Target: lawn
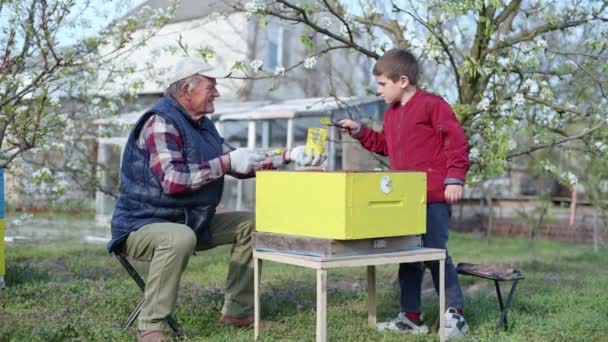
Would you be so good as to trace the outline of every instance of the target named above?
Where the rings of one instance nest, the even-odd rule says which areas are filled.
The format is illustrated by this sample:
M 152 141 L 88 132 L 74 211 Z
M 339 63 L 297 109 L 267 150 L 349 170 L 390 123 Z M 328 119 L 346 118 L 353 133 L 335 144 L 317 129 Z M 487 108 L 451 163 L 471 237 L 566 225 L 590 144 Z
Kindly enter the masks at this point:
M 469 277 L 461 277 L 467 304 L 464 312 L 471 329 L 465 340 L 490 341 L 608 341 L 608 297 L 605 291 L 608 287 L 608 252 L 593 253 L 587 245 L 550 241 L 539 241 L 534 254 L 528 250 L 527 240 L 496 238 L 489 241 L 470 235 L 452 233 L 450 243 L 451 253 L 457 262 L 508 264 L 520 269 L 527 278 L 520 283 L 509 317 L 515 323 L 510 331 L 492 335 L 498 315 L 498 309 L 492 282 Z M 141 295 L 139 290 L 102 245 L 63 240 L 32 244 L 7 244 L 7 286 L 0 298 L 0 341 L 133 341 L 135 328 L 123 333 L 121 326 Z M 222 247 L 198 255 L 192 259 L 183 279 L 176 316 L 186 333 L 180 341 L 252 341 L 254 331 L 227 327 L 218 322 L 223 296 L 223 285 L 228 263 L 228 248 Z M 314 341 L 315 323 L 315 272 L 307 269 L 267 262 L 264 264 L 262 290 L 262 318 L 283 321 L 280 325 L 263 331 L 261 341 Z M 418 337 L 376 332 L 366 326 L 366 268 L 335 269 L 329 272 L 328 334 L 331 341 L 437 341 L 437 334 Z M 395 315 L 398 309 L 398 293 L 395 285 L 396 265 L 378 268 L 378 318 L 382 320 Z M 437 320 L 437 301 L 432 291 L 426 290 L 423 297 L 423 311 L 430 326 Z M 428 275 L 425 288 L 431 288 Z

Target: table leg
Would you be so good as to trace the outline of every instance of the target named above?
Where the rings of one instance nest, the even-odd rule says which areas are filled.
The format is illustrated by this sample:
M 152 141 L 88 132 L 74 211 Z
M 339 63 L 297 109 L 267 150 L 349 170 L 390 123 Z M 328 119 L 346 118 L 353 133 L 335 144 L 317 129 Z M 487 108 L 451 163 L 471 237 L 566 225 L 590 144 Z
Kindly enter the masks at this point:
M 259 336 L 260 311 L 260 293 L 259 289 L 260 285 L 260 274 L 262 259 L 254 258 L 254 339 L 257 340 Z
M 327 270 L 323 269 L 317 269 L 317 307 L 316 338 L 316 342 L 327 342 Z
M 372 328 L 376 328 L 376 319 L 377 321 L 376 314 L 376 269 L 374 265 L 372 265 L 367 267 L 368 294 L 368 325 Z
M 440 278 L 439 287 L 440 291 L 439 300 L 439 333 L 440 341 L 443 342 L 446 340 L 445 329 L 445 315 L 444 317 L 445 309 L 445 259 L 440 259 L 440 267 L 439 272 Z

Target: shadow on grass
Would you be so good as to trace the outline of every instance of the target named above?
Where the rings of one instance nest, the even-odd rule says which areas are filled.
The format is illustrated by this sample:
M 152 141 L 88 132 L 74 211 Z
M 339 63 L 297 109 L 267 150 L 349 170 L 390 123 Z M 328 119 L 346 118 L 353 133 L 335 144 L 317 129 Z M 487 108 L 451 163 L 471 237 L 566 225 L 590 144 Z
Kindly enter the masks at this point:
M 30 265 L 25 264 L 14 264 L 8 263 L 6 270 L 5 280 L 8 286 L 14 286 L 29 283 L 46 282 L 50 281 L 52 277 L 50 273 L 44 270 L 40 270 L 35 268 Z

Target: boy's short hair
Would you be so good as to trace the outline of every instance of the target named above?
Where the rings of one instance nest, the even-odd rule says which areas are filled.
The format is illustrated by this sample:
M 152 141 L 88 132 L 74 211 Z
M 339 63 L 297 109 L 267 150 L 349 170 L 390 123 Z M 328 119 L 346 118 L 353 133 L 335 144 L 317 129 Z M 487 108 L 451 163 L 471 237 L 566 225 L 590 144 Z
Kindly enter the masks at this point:
M 388 51 L 378 59 L 373 69 L 373 75 L 378 76 L 383 75 L 387 78 L 395 82 L 402 76 L 407 76 L 411 85 L 416 85 L 419 71 L 418 63 L 414 55 L 405 49 L 400 49 L 396 48 Z

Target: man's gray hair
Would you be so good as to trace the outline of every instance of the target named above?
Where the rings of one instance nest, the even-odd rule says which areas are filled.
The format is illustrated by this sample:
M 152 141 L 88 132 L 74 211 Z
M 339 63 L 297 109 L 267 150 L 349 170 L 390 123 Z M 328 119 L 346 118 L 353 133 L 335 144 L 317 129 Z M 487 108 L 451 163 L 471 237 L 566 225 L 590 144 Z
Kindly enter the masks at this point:
M 171 96 L 176 98 L 184 95 L 182 91 L 183 85 L 187 85 L 188 89 L 190 90 L 195 87 L 201 82 L 201 78 L 194 75 L 189 77 L 182 79 L 174 83 L 167 87 L 164 93 L 165 96 Z

